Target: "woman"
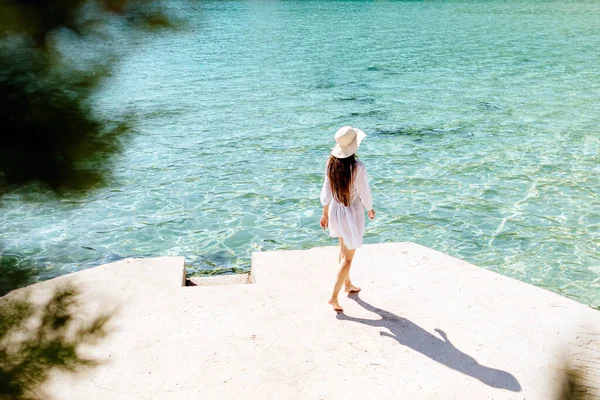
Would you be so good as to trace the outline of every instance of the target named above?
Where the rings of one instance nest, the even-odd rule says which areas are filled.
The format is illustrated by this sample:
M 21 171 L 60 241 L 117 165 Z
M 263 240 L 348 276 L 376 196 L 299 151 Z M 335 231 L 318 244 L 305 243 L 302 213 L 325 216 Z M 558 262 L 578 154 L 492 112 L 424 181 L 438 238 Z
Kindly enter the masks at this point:
M 323 209 L 323 213 L 320 224 L 323 229 L 329 228 L 330 236 L 339 238 L 340 244 L 339 264 L 340 268 L 329 304 L 337 311 L 344 311 L 338 302 L 338 294 L 344 284 L 346 292 L 357 292 L 361 289 L 353 285 L 350 279 L 349 272 L 356 249 L 362 245 L 365 222 L 363 207 L 368 211 L 369 220 L 374 219 L 375 213 L 372 207 L 372 198 L 366 169 L 362 162 L 358 161 L 355 154 L 362 140 L 366 137 L 365 133 L 358 129 L 346 126 L 339 129 L 335 135 L 336 143 L 327 162 L 325 178 L 320 198 Z

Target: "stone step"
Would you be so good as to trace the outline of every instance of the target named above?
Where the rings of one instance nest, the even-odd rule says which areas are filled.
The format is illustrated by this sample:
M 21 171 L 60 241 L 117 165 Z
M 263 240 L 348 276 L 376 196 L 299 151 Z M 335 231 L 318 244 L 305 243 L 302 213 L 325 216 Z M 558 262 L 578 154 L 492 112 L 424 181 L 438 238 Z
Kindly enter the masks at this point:
M 407 398 L 430 399 L 553 399 L 566 381 L 568 365 L 598 375 L 600 312 L 556 294 L 495 273 L 413 243 L 390 243 L 363 246 L 356 253 L 351 272 L 352 280 L 363 289 L 359 294 L 339 297 L 345 313 L 337 314 L 327 305 L 337 270 L 337 247 L 254 253 L 249 285 L 232 278 L 235 284 L 184 286 L 183 258 L 136 259 L 123 261 L 83 271 L 12 292 L 2 302 L 28 295 L 37 304 L 42 304 L 54 290 L 69 282 L 77 287 L 79 304 L 74 317 L 81 324 L 102 313 L 109 314 L 108 334 L 96 343 L 79 346 L 80 354 L 100 361 L 99 365 L 80 374 L 56 372 L 44 387 L 47 393 L 55 399 L 389 399 Z

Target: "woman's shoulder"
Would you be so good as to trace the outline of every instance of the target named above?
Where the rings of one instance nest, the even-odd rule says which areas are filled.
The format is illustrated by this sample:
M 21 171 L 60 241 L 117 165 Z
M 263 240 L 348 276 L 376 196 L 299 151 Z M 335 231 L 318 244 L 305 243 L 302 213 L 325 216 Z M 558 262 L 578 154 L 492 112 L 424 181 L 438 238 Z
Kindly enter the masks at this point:
M 359 169 L 366 169 L 366 168 L 363 162 L 359 160 L 356 160 L 356 168 Z

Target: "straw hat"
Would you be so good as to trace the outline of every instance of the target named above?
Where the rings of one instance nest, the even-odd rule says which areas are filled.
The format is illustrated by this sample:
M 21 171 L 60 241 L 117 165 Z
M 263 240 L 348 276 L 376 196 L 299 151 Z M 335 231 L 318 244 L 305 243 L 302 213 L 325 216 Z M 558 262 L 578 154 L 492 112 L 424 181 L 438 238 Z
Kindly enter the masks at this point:
M 336 144 L 331 153 L 331 154 L 337 158 L 346 158 L 356 153 L 356 152 L 362 141 L 367 135 L 362 131 L 356 128 L 353 128 L 349 126 L 345 126 L 336 131 L 335 138 Z

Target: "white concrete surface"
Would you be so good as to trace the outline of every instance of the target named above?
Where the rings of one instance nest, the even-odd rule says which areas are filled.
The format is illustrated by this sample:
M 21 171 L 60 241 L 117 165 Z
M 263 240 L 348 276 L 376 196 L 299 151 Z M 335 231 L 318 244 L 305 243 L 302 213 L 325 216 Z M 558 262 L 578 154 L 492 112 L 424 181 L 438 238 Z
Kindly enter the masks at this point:
M 61 277 L 23 289 L 42 296 L 64 282 L 74 282 L 83 292 L 81 318 L 89 318 L 102 310 L 112 312 L 111 335 L 95 346 L 80 351 L 104 362 L 101 366 L 78 375 L 56 374 L 45 389 L 56 399 L 477 399 L 551 399 L 564 373 L 562 361 L 565 357 L 575 363 L 600 363 L 593 347 L 599 342 L 600 312 L 550 292 L 508 278 L 415 244 L 394 243 L 365 246 L 357 251 L 351 274 L 353 281 L 364 289 L 357 297 L 340 296 L 345 313 L 336 314 L 327 303 L 336 271 L 337 247 L 314 248 L 310 250 L 255 253 L 252 262 L 252 284 L 183 287 L 183 258 L 127 260 Z M 7 295 L 17 296 L 22 290 Z

